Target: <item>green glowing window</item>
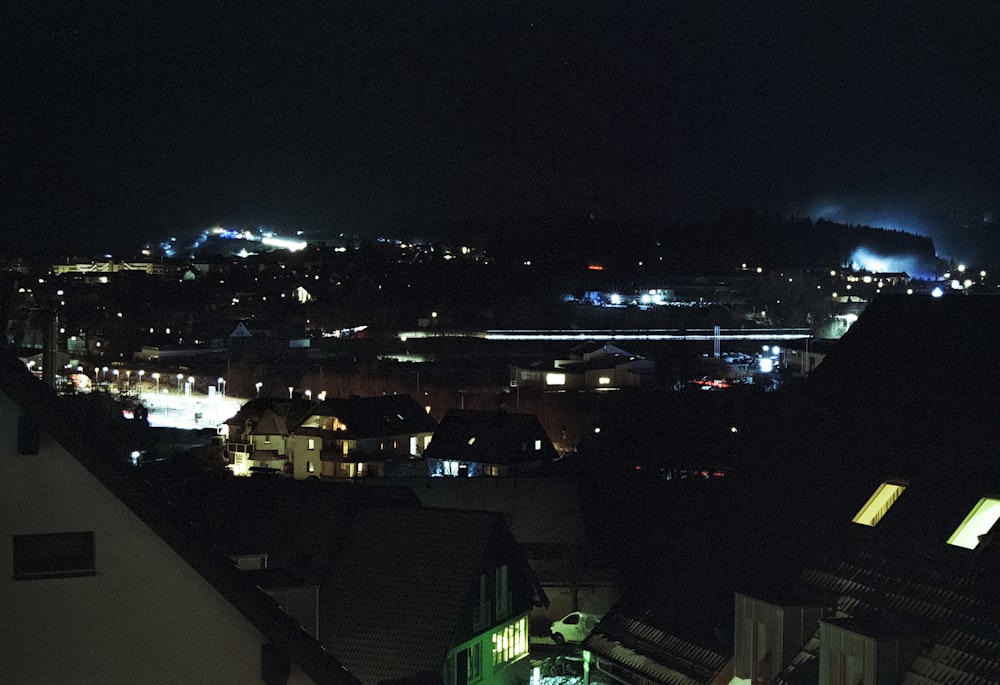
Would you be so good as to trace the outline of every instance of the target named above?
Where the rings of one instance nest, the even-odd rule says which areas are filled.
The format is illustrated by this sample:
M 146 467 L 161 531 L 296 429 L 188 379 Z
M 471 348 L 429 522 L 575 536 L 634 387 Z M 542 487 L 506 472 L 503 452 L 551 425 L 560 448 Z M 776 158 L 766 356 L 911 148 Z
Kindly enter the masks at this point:
M 907 484 L 887 481 L 882 483 L 852 520 L 852 522 L 871 527 L 876 525 L 895 502 L 905 489 Z
M 1000 499 L 988 498 L 982 498 L 976 505 L 947 541 L 950 544 L 974 550 L 980 542 L 980 537 L 988 533 L 1000 517 Z

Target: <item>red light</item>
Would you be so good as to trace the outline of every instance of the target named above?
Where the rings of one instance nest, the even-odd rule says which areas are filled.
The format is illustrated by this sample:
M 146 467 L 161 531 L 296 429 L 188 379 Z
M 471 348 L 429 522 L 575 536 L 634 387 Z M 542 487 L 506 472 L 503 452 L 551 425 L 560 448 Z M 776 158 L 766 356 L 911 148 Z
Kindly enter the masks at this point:
M 588 267 L 589 270 L 597 271 L 601 271 L 603 270 L 603 266 L 599 264 L 589 264 Z

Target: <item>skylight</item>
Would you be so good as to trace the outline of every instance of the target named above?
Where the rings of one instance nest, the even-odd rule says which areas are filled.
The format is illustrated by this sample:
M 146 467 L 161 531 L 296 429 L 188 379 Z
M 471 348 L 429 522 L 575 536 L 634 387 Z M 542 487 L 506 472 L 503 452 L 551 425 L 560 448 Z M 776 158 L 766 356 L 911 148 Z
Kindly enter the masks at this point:
M 1000 517 L 1000 499 L 990 498 L 982 498 L 970 512 L 966 518 L 947 541 L 950 544 L 970 549 L 974 549 L 979 545 L 980 537 L 988 533 Z
M 905 489 L 905 484 L 887 481 L 882 483 L 852 520 L 852 522 L 871 527 L 876 526 L 889 509 L 895 502 Z

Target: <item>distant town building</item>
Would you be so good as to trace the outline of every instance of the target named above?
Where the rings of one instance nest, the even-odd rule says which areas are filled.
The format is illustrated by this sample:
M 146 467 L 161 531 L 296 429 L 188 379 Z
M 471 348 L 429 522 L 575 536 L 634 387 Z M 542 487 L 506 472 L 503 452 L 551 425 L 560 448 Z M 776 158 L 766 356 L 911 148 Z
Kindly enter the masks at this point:
M 472 477 L 483 476 L 508 476 L 527 472 L 557 458 L 557 452 L 537 417 L 532 414 L 521 414 L 504 411 L 453 410 L 447 412 L 424 453 L 428 472 L 432 476 Z
M 335 478 L 382 477 L 393 474 L 394 467 L 407 474 L 411 462 L 421 458 L 437 427 L 436 422 L 408 394 L 375 397 L 331 398 L 315 401 L 301 397 L 285 398 L 259 398 L 246 403 L 237 414 L 226 421 L 223 427 L 227 457 L 234 474 L 245 475 L 255 472 L 275 472 L 299 479 L 312 477 Z

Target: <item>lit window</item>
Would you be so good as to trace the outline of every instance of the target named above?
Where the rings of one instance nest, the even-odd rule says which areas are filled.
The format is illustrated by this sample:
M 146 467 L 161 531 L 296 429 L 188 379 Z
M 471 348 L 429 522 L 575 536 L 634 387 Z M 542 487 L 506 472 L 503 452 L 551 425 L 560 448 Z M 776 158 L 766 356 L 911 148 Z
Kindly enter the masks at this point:
M 308 441 L 308 449 L 310 450 L 314 450 L 315 448 L 315 439 L 313 438 L 309 438 Z
M 264 443 L 266 444 L 270 444 L 271 440 L 271 436 L 269 435 L 265 435 L 264 438 Z
M 852 522 L 872 527 L 876 525 L 895 502 L 905 489 L 905 484 L 887 482 L 882 483 L 852 520 Z
M 542 443 L 541 439 L 536 439 L 534 443 L 534 447 L 535 451 L 540 451 L 542 448 Z
M 550 372 L 545 375 L 545 381 L 546 385 L 552 386 L 559 385 L 565 385 L 566 377 L 564 373 L 560 373 Z
M 500 665 L 520 658 L 528 653 L 528 640 L 527 617 L 522 617 L 513 623 L 506 626 L 493 634 L 493 665 Z
M 314 473 L 314 467 L 313 462 L 309 461 L 306 466 L 307 466 L 307 469 L 306 469 L 308 473 Z
M 605 376 L 601 376 L 600 378 L 599 376 L 598 383 L 601 385 L 608 385 L 612 382 L 611 381 L 610 377 Z
M 985 535 L 989 532 L 1000 517 L 1000 499 L 982 498 L 972 510 L 961 524 L 947 541 L 950 544 L 970 549 L 974 549 L 979 545 L 980 537 Z

